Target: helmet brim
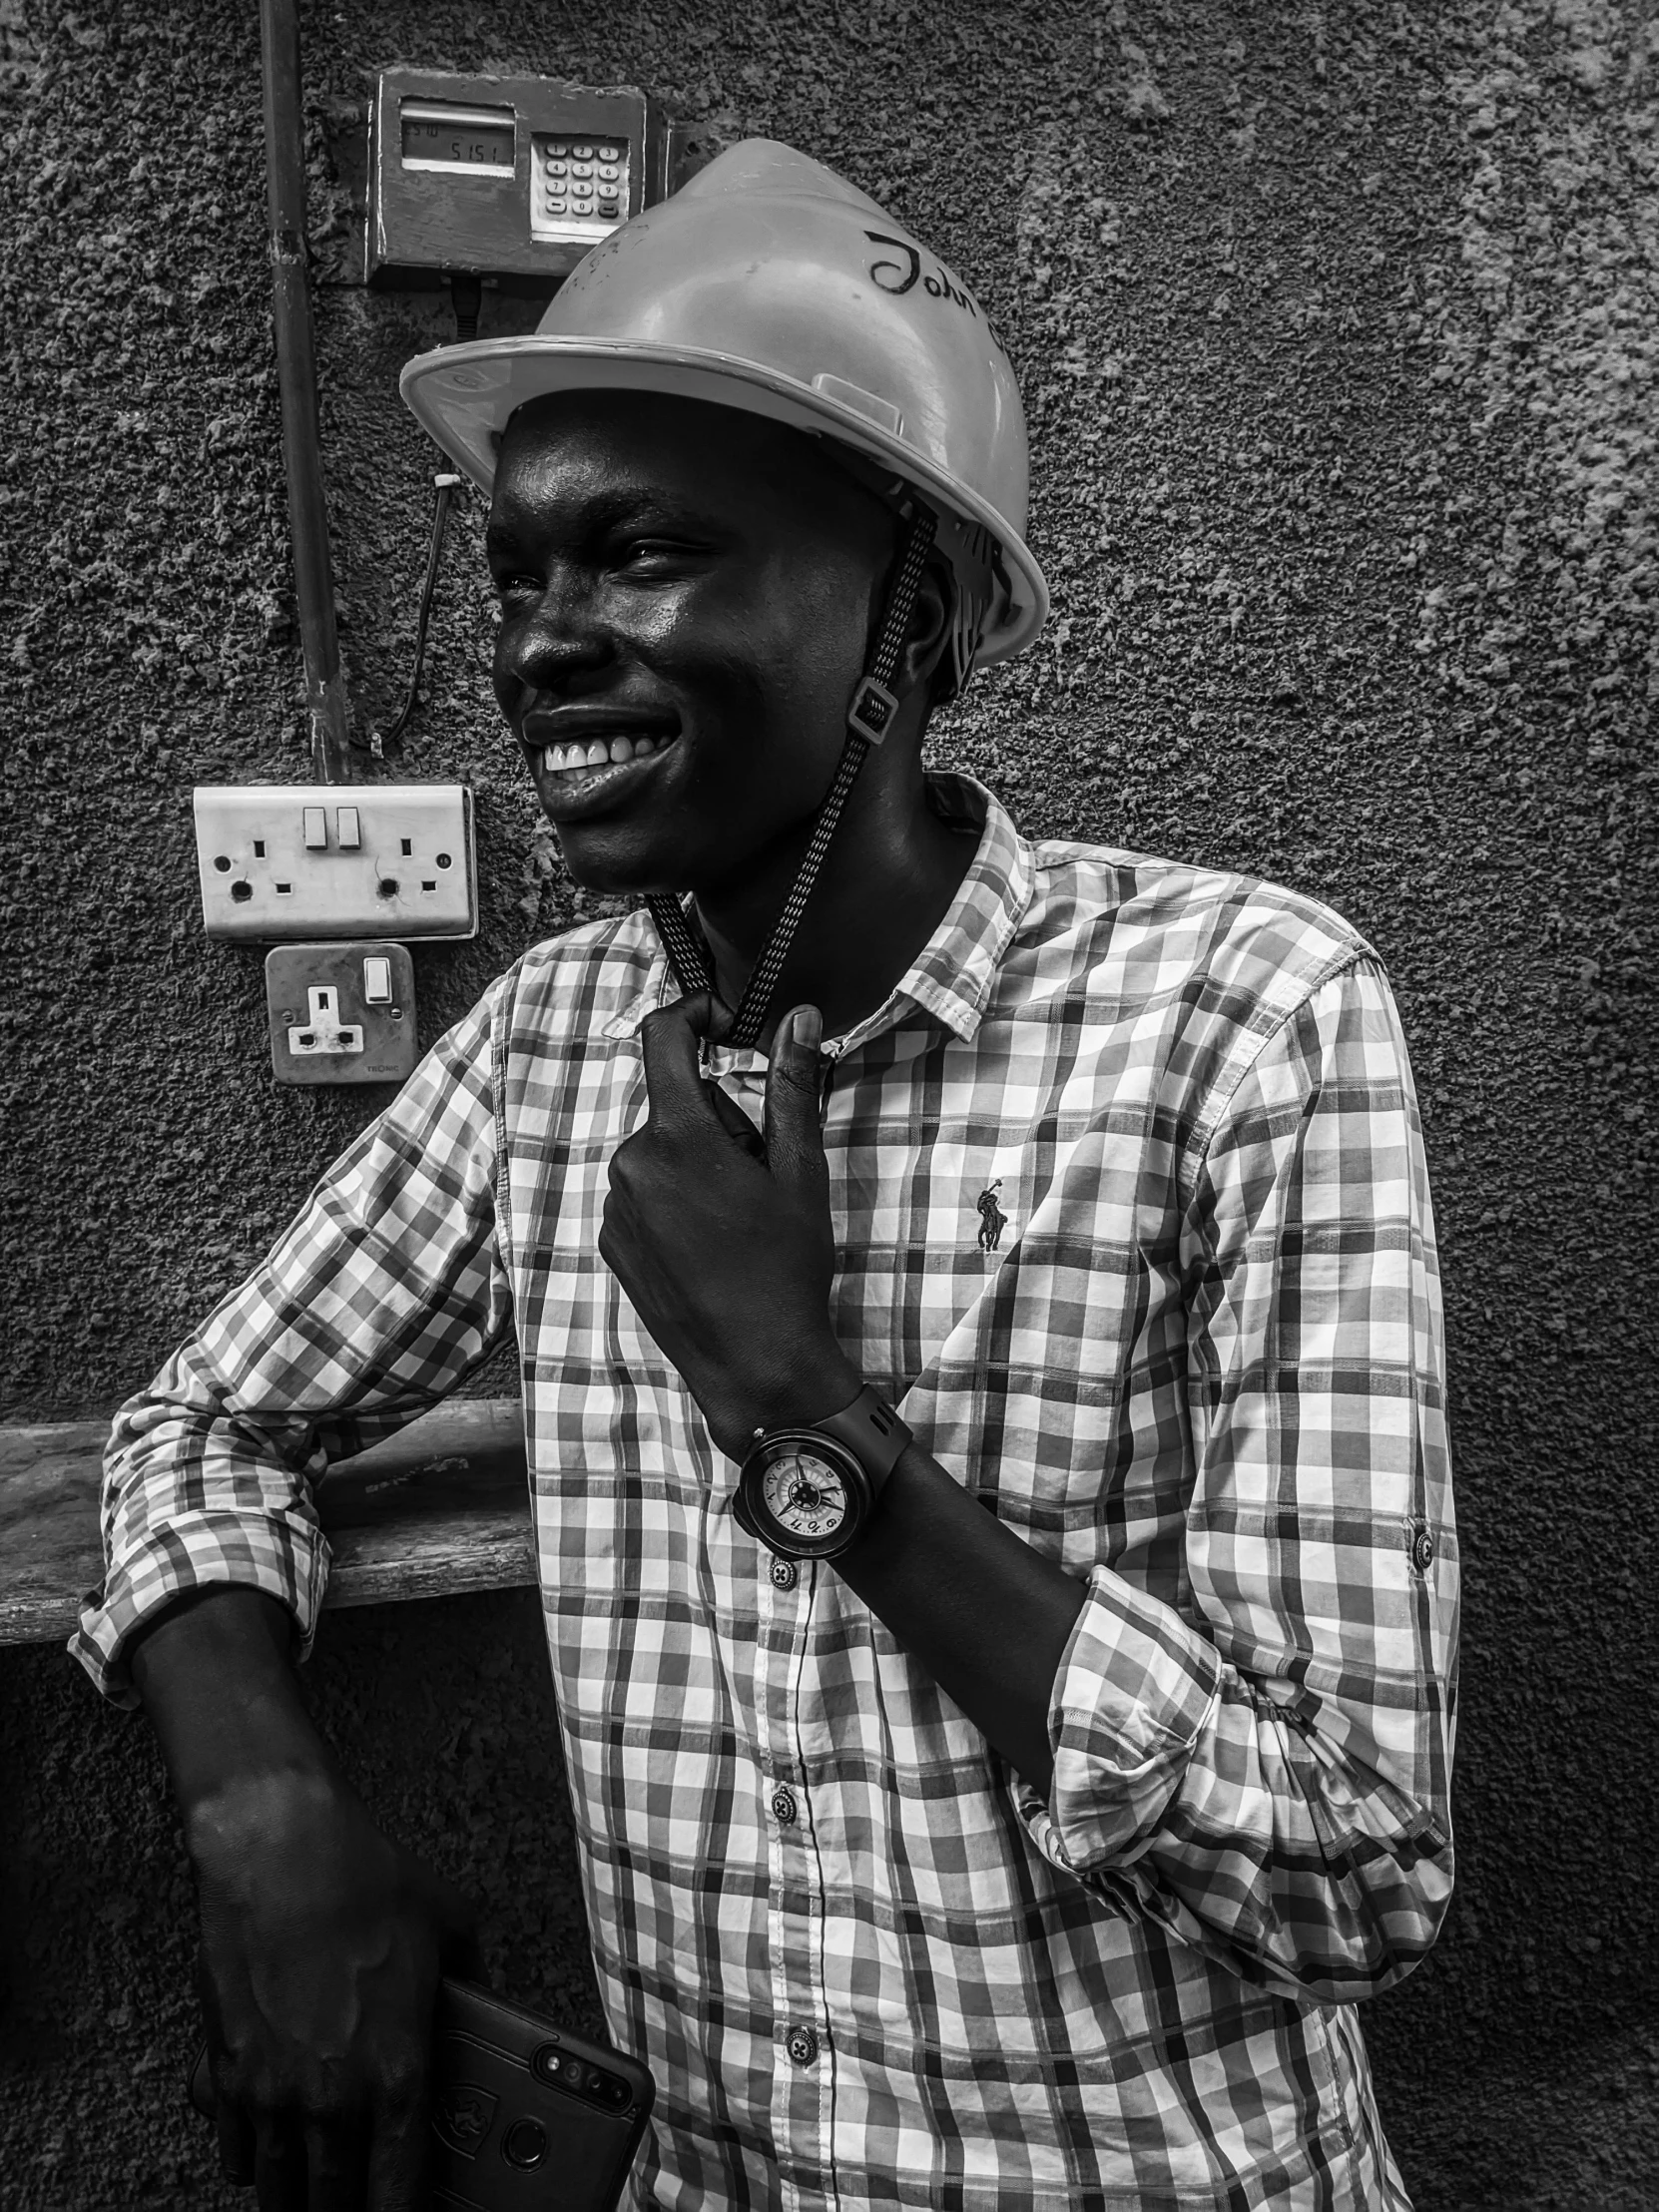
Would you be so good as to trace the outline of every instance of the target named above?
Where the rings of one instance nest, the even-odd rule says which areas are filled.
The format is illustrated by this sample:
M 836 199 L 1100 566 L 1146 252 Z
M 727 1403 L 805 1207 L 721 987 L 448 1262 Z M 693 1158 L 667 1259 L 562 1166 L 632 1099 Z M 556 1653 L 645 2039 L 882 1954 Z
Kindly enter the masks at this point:
M 813 434 L 833 437 L 915 487 L 922 497 L 990 533 L 1000 547 L 1004 585 L 990 611 L 974 660 L 977 667 L 1008 658 L 1023 649 L 1041 629 L 1050 604 L 1046 580 L 1023 539 L 998 512 L 968 487 L 937 468 L 901 437 L 829 393 L 740 355 L 630 340 L 528 334 L 442 346 L 408 361 L 400 376 L 400 393 L 444 454 L 487 493 L 493 487 L 498 439 L 512 413 L 528 401 L 570 390 L 629 390 L 669 394 L 742 409 Z

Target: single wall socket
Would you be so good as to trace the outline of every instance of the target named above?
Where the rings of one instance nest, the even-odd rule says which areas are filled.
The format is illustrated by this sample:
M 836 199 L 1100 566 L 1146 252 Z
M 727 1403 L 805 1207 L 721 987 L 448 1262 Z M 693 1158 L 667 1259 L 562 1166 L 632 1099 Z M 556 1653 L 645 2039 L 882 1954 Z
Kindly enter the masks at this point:
M 414 785 L 198 787 L 193 795 L 204 922 L 209 937 L 258 942 L 311 940 L 324 937 L 467 938 L 477 934 L 478 919 L 471 795 L 464 785 Z
M 417 1056 L 412 960 L 406 948 L 390 941 L 354 940 L 277 947 L 267 955 L 266 976 L 273 1068 L 276 1082 L 306 1086 L 402 1081 L 412 1072 Z

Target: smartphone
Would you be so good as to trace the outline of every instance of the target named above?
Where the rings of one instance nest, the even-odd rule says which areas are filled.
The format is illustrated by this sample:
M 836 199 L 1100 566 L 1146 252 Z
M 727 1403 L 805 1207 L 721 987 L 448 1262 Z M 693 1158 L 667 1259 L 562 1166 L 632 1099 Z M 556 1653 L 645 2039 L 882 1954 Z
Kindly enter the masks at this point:
M 433 2205 L 446 2212 L 614 2212 L 629 2174 L 651 2110 L 654 2086 L 648 2069 L 638 2061 L 552 2024 L 471 1984 L 447 1978 L 441 1983 L 435 2021 L 431 2102 Z M 205 2117 L 214 2117 L 214 2093 L 205 2046 L 191 2071 L 190 2100 Z

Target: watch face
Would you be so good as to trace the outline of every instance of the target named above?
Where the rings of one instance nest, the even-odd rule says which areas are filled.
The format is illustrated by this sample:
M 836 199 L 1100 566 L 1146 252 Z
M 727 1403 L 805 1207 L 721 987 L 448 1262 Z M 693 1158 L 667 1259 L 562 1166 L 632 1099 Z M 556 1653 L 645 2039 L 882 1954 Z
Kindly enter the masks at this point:
M 792 1539 L 809 1541 L 834 1534 L 848 1518 L 849 1502 L 843 1477 L 832 1465 L 810 1450 L 791 1446 L 766 1466 L 761 1485 L 763 1501 L 781 1532 Z

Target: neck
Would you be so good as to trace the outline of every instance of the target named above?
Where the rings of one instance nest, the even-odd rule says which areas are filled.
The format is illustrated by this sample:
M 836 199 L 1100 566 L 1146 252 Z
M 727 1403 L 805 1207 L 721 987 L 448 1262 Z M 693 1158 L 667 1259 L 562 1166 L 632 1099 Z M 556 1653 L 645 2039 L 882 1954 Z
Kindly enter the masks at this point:
M 973 841 L 949 830 L 927 803 L 918 757 L 914 753 L 892 762 L 865 760 L 800 923 L 758 1042 L 767 1050 L 778 1019 L 795 1004 L 812 1003 L 821 1008 L 827 1037 L 843 1033 L 878 1007 L 937 928 L 973 856 Z M 697 914 L 714 959 L 720 996 L 735 1009 L 751 970 L 763 952 L 796 877 L 815 826 L 809 820 L 745 870 L 743 878 L 697 891 Z

